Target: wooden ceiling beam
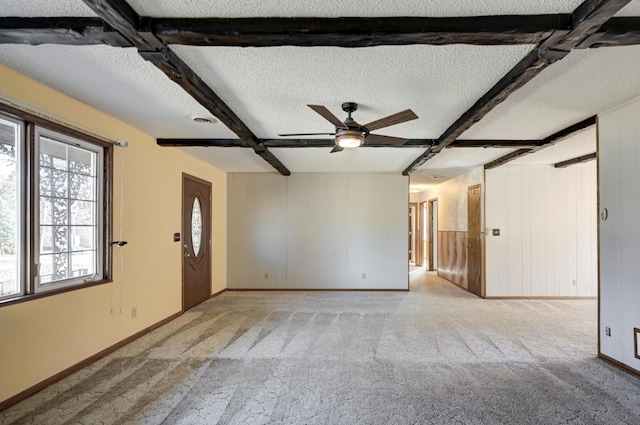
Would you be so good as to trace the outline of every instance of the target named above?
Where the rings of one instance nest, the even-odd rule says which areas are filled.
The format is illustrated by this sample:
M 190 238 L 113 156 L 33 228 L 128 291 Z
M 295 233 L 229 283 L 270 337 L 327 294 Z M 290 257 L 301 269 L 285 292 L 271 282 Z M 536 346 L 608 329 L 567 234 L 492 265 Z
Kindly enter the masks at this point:
M 476 45 L 496 45 L 535 44 L 549 37 L 553 31 L 566 30 L 570 25 L 570 14 L 555 15 L 491 16 L 447 18 L 414 17 L 408 18 L 249 18 L 230 19 L 216 18 L 160 18 L 138 17 L 140 23 L 128 28 L 127 34 L 136 28 L 140 46 L 156 46 L 161 49 L 163 44 L 242 46 L 275 46 L 279 45 L 360 47 L 378 45 L 432 44 L 437 45 L 461 43 Z M 132 47 L 132 43 L 100 18 L 88 17 L 0 17 L 0 44 L 38 44 L 81 45 L 105 44 L 117 47 Z M 586 48 L 633 45 L 640 44 L 640 17 L 613 17 L 580 43 L 576 48 Z M 313 33 L 306 31 L 314 27 Z M 411 25 L 402 26 L 403 22 Z
M 131 43 L 124 37 L 99 18 L 69 18 L 65 17 L 37 18 L 0 17 L 0 44 L 19 44 L 34 45 L 49 44 L 72 45 L 90 45 L 103 44 L 118 47 L 131 47 Z
M 491 169 L 505 164 L 519 157 L 537 152 L 545 148 L 552 146 L 561 141 L 574 134 L 584 130 L 596 124 L 596 117 L 592 116 L 584 120 L 572 125 L 552 134 L 541 141 L 541 143 L 534 147 L 529 149 L 521 149 L 506 155 L 488 163 L 483 167 L 486 169 Z
M 157 40 L 149 40 L 142 36 L 139 30 L 139 25 L 140 17 L 130 5 L 124 0 L 82 0 L 88 6 L 102 19 L 126 38 L 138 49 L 144 51 L 154 50 L 162 47 L 162 43 Z
M 554 164 L 555 169 L 556 168 L 565 168 L 571 165 L 587 162 L 593 160 L 597 158 L 597 154 L 596 152 L 578 157 L 564 161 Z
M 189 139 L 161 138 L 157 140 L 157 144 L 161 146 L 173 146 L 186 147 L 190 146 L 213 147 L 243 147 L 248 148 L 250 146 L 240 139 Z M 336 144 L 334 139 L 260 139 L 259 144 L 268 148 L 317 148 L 332 147 Z M 404 148 L 417 148 L 428 147 L 432 145 L 434 141 L 433 139 L 410 139 L 403 145 L 388 145 L 380 143 L 368 142 L 361 147 L 376 148 L 383 147 Z
M 539 145 L 543 140 L 496 140 L 492 139 L 484 140 L 462 139 L 457 139 L 448 146 L 448 148 L 531 148 Z
M 640 17 L 613 17 L 601 26 L 599 31 L 585 38 L 578 46 L 579 49 L 588 48 L 611 47 L 636 45 L 640 44 Z
M 554 30 L 571 28 L 571 14 L 554 14 L 550 15 L 530 15 L 451 17 L 374 17 L 303 18 L 144 18 L 141 25 L 167 44 L 210 46 L 268 47 L 289 45 L 298 46 L 320 46 L 363 47 L 383 45 L 399 45 L 426 44 L 439 45 L 460 43 L 478 45 L 498 45 L 535 44 L 549 37 Z
M 250 146 L 240 139 L 182 138 L 159 138 L 156 143 L 161 146 L 173 146 L 186 147 L 190 146 L 211 147 L 240 147 L 249 148 Z M 477 140 L 463 139 L 454 141 L 448 148 L 533 148 L 545 142 L 542 140 Z M 291 148 L 320 147 L 332 147 L 335 143 L 334 139 L 260 139 L 260 144 L 268 148 Z M 380 143 L 368 142 L 361 147 L 370 147 L 374 148 L 381 147 L 408 148 L 425 148 L 434 146 L 436 139 L 409 139 L 404 145 L 388 145 Z
M 290 171 L 269 151 L 224 101 L 185 63 L 167 46 L 150 33 L 139 28 L 140 18 L 137 14 L 125 0 L 82 0 L 112 27 L 116 29 L 136 47 L 143 58 L 152 63 L 208 110 L 226 126 L 237 135 L 261 157 L 275 169 L 283 175 L 290 175 Z
M 548 66 L 564 58 L 570 51 L 578 46 L 584 39 L 597 32 L 602 24 L 609 20 L 632 0 L 585 0 L 572 14 L 572 26 L 569 32 L 559 31 L 540 44 L 524 58 L 443 133 L 434 147 L 426 151 L 403 171 L 402 175 L 409 175 L 427 161 L 444 149 L 475 123 L 484 117 L 496 106 L 505 100 L 515 91 L 530 81 Z

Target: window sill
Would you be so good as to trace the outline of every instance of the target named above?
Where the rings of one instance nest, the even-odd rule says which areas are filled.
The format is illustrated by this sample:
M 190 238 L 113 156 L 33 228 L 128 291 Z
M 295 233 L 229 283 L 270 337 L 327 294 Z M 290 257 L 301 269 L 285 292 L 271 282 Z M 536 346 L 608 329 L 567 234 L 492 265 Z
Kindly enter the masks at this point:
M 113 282 L 109 279 L 104 279 L 91 282 L 84 284 L 42 292 L 35 294 L 20 295 L 10 298 L 0 300 L 0 308 L 10 305 L 18 304 L 20 303 L 65 293 L 105 284 Z

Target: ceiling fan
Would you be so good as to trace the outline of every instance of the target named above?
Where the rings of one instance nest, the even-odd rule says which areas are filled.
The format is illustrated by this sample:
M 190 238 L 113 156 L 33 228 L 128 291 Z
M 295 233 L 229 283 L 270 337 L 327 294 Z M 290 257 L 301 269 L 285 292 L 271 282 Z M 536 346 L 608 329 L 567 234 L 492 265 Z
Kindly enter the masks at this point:
M 414 112 L 409 109 L 387 116 L 364 125 L 360 125 L 350 115 L 358 109 L 358 104 L 353 102 L 346 102 L 342 104 L 342 109 L 349 114 L 343 123 L 324 106 L 320 105 L 307 105 L 316 112 L 335 126 L 335 132 L 331 133 L 312 133 L 278 134 L 283 137 L 294 136 L 335 135 L 335 145 L 331 153 L 339 152 L 346 148 L 351 148 L 360 146 L 369 142 L 376 142 L 380 144 L 391 145 L 403 145 L 408 139 L 369 133 L 373 131 L 419 118 Z

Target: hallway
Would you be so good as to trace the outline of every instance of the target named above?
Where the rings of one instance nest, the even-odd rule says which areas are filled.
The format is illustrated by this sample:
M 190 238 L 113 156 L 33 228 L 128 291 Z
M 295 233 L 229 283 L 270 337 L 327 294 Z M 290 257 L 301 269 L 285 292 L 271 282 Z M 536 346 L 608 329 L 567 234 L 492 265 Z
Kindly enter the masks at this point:
M 0 414 L 0 424 L 105 423 L 182 424 L 413 424 L 570 423 L 611 424 L 640 422 L 640 381 L 596 359 L 596 300 L 546 301 L 487 301 L 476 297 L 430 273 L 419 270 L 411 274 L 411 292 L 228 292 L 204 303 L 166 325 Z

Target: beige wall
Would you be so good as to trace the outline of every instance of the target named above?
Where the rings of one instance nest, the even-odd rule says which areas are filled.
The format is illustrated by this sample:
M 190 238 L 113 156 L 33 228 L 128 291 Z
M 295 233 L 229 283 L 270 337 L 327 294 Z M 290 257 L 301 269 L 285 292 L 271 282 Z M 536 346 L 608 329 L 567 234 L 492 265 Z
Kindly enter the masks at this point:
M 466 173 L 446 181 L 437 185 L 431 185 L 426 190 L 411 196 L 411 202 L 423 202 L 434 198 L 438 198 L 438 231 L 468 231 L 467 218 L 467 193 L 468 187 L 481 184 L 481 190 L 484 195 L 484 171 L 483 167 L 478 167 Z M 481 213 L 484 218 L 484 206 L 482 201 Z
M 212 288 L 214 293 L 226 289 L 226 174 L 174 148 L 159 148 L 154 138 L 98 111 L 0 66 L 0 94 L 92 130 L 130 143 L 128 148 L 115 148 L 114 167 L 114 239 L 119 238 L 120 173 L 123 156 L 125 161 L 123 238 L 129 242 L 121 251 L 114 249 L 114 282 L 31 301 L 0 307 L 0 402 L 26 389 L 142 330 L 180 311 L 181 307 L 181 244 L 172 242 L 172 234 L 181 231 L 181 187 L 182 171 L 212 182 L 213 198 L 212 240 L 213 256 Z M 132 319 L 131 308 L 137 307 L 137 317 Z M 124 262 L 124 275 L 121 274 L 120 253 Z

